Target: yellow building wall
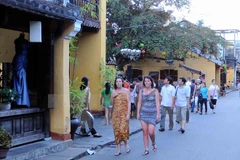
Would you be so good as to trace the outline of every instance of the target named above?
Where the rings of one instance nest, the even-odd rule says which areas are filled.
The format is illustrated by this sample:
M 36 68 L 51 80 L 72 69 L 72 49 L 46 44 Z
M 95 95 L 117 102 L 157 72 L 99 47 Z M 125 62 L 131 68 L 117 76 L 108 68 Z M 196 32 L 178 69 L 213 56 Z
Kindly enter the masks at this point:
M 230 67 L 227 69 L 226 79 L 226 83 L 230 86 L 232 85 L 231 82 L 234 81 L 234 69 Z M 229 82 L 230 80 L 230 84 Z
M 12 30 L 4 29 L 0 28 L 0 62 L 7 63 L 11 63 L 15 54 L 15 46 L 14 42 L 16 38 L 17 39 L 22 32 L 20 32 Z M 27 33 L 25 33 L 25 39 L 29 40 L 29 34 Z
M 0 70 L 2 70 L 2 63 L 0 63 Z M 2 80 L 0 83 L 0 87 L 2 87 Z M 0 74 L 0 78 L 2 75 L 2 71 Z
M 91 92 L 90 110 L 95 111 L 102 110 L 101 106 L 100 105 L 100 95 L 102 87 L 101 88 L 100 68 L 100 64 L 103 59 L 105 62 L 106 50 L 106 1 L 100 1 L 100 9 L 101 7 L 100 15 L 101 29 L 96 33 L 83 32 L 81 36 L 79 38 L 78 50 L 78 54 L 77 56 L 78 62 L 75 69 L 74 78 L 79 77 L 79 81 L 81 78 L 85 76 L 89 78 L 89 85 Z
M 221 83 L 220 79 L 221 75 L 220 66 L 217 66 L 216 64 L 215 77 L 216 84 L 220 85 Z
M 204 58 L 197 55 L 198 54 L 193 53 L 194 56 L 198 58 L 193 59 L 193 58 L 186 59 L 185 62 L 179 61 L 175 61 L 171 64 L 167 64 L 165 61 L 161 60 L 160 62 L 156 62 L 156 60 L 148 59 L 139 60 L 139 61 L 133 63 L 133 68 L 138 68 L 143 70 L 143 75 L 148 75 L 150 71 L 151 72 L 159 72 L 160 74 L 160 70 L 167 69 L 171 69 L 178 70 L 178 78 L 183 77 L 188 78 L 186 77 L 195 78 L 193 79 L 199 78 L 200 75 L 196 74 L 193 74 L 192 76 L 191 72 L 187 71 L 183 68 L 181 68 L 180 69 L 179 64 L 183 64 L 187 66 L 201 71 L 205 73 L 205 81 L 207 84 L 208 87 L 211 83 L 212 79 L 215 79 L 217 75 L 215 63 L 211 62 Z M 124 68 L 126 71 L 126 66 Z

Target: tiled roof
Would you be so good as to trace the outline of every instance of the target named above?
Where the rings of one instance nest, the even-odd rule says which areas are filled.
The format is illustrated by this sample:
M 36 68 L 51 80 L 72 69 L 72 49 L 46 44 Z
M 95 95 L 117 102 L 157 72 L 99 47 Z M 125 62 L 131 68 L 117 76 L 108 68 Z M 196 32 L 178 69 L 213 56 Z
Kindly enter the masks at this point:
M 0 0 L 0 5 L 3 5 L 9 7 L 14 8 L 28 12 L 52 18 L 65 20 L 70 21 L 80 20 L 82 19 L 80 9 L 76 6 L 69 3 L 65 6 L 52 2 L 51 2 L 44 0 Z
M 205 58 L 206 59 L 207 59 L 212 62 L 220 66 L 223 64 L 221 61 L 215 58 L 214 58 L 208 54 L 203 54 L 200 49 L 199 49 L 195 47 L 196 48 L 191 49 L 193 50 L 190 50 L 197 54 Z
M 93 27 L 99 29 L 101 28 L 100 23 L 98 20 L 88 19 L 90 18 L 84 18 L 83 25 L 89 27 Z

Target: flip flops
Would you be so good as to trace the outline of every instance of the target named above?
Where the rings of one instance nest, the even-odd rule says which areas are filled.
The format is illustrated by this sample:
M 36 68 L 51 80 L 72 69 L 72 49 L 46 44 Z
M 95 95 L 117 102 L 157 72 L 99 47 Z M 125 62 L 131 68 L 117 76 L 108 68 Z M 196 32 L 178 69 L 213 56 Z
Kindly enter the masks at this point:
M 98 138 L 102 137 L 102 135 L 96 134 L 92 136 Z

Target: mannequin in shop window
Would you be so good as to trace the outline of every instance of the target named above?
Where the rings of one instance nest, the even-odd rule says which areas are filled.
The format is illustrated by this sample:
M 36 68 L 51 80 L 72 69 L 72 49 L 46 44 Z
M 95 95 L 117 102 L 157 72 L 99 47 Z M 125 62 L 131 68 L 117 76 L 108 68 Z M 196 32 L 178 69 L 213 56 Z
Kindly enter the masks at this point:
M 18 104 L 16 105 L 21 105 L 25 106 L 30 107 L 30 102 L 28 90 L 26 74 L 27 64 L 27 57 L 29 46 L 28 41 L 23 37 L 25 37 L 24 33 L 21 33 L 19 37 L 14 41 L 15 45 L 15 51 L 16 53 L 13 59 L 12 63 L 13 77 L 12 76 L 13 85 L 15 92 L 20 94 L 21 96 L 21 97 L 17 99 L 16 103 Z

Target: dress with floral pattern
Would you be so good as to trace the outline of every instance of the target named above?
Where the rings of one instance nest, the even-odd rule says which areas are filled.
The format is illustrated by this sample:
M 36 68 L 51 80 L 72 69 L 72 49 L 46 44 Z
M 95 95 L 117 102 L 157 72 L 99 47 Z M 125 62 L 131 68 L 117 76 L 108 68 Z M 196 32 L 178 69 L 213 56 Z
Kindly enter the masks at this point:
M 113 127 L 114 131 L 115 141 L 116 144 L 120 144 L 122 141 L 126 142 L 129 138 L 129 120 L 126 120 L 126 118 L 128 110 L 128 104 L 127 97 L 126 93 L 119 93 L 117 97 L 115 98 L 114 99 L 114 106 L 112 116 Z

